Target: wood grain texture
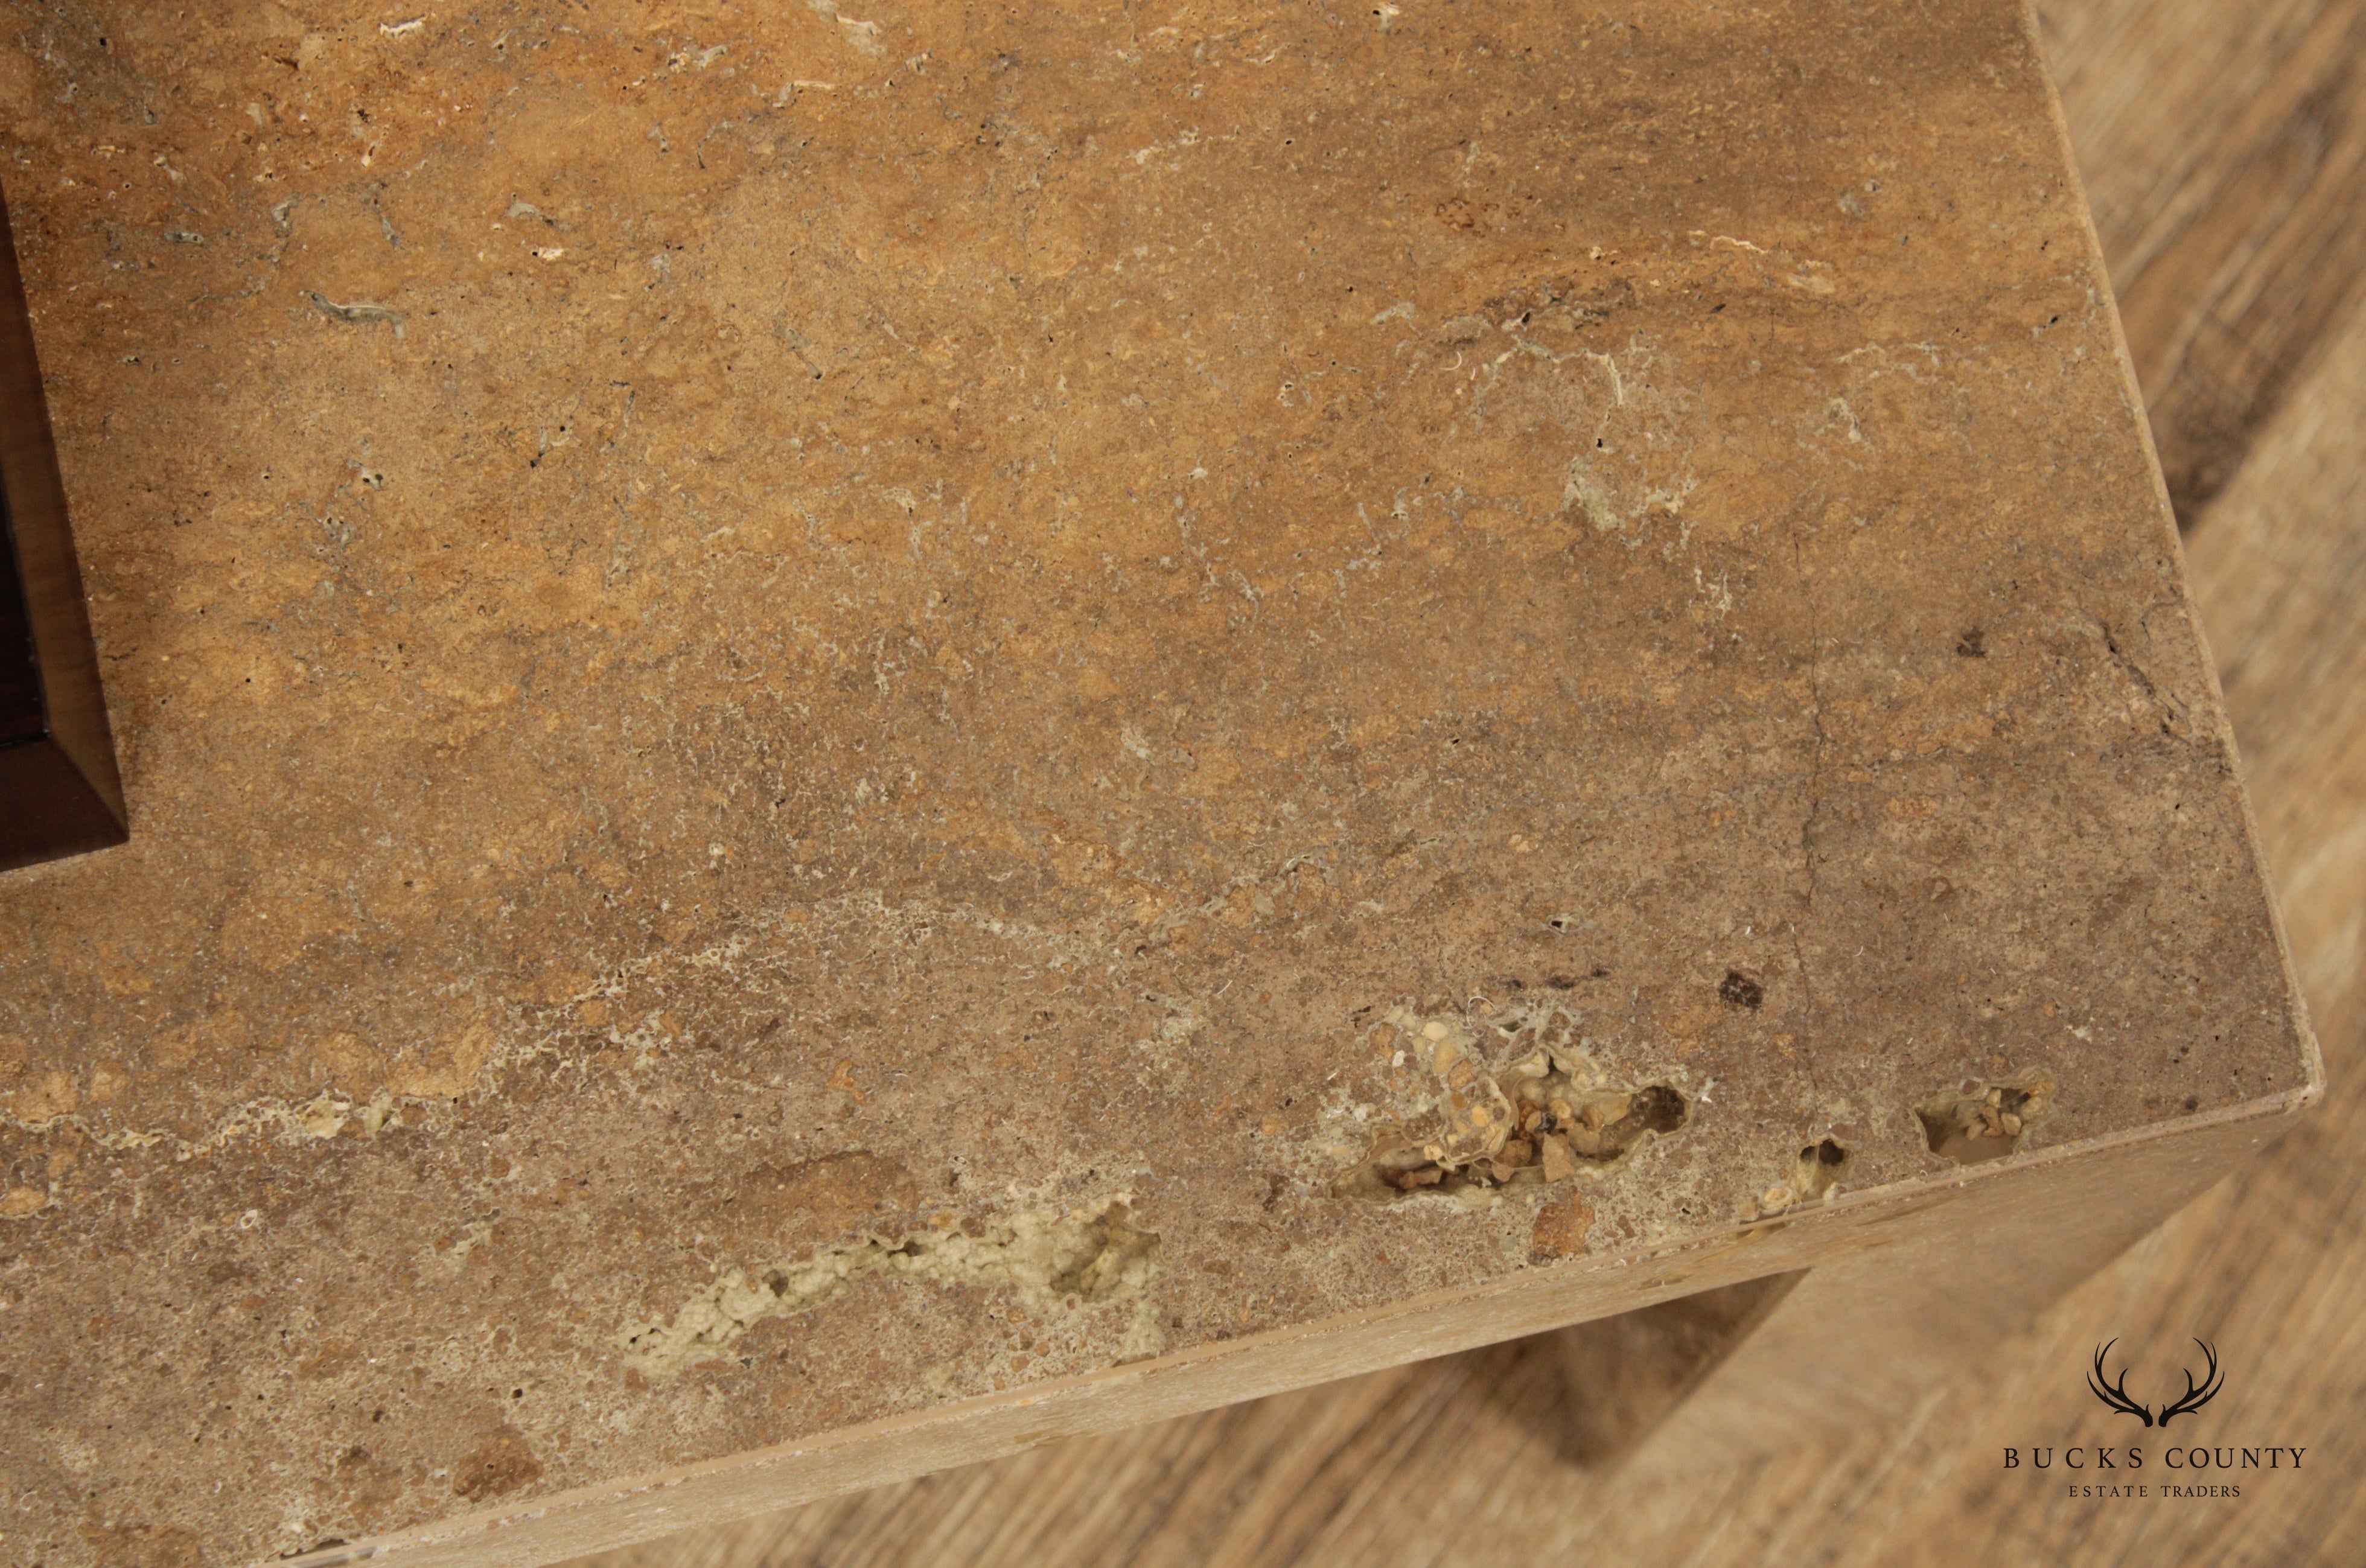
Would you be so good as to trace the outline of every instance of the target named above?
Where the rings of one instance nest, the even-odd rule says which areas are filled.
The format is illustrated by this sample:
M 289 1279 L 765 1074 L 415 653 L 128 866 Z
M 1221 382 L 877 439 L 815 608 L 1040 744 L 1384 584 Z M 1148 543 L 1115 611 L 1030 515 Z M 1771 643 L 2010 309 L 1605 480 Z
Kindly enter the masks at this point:
M 2247 6 L 2189 0 L 2091 0 L 2043 7 L 2041 16 L 2175 506 L 2187 528 L 2225 486 L 2261 431 L 2360 296 L 2366 257 L 2366 5 L 2357 0 L 2272 0 Z
M 1615 1464 L 1629 1461 L 1640 1444 L 1763 1323 L 1806 1275 L 1799 1272 L 1769 1275 L 1561 1329 L 1541 1337 L 1557 1349 L 1563 1384 L 1564 1451 L 1587 1464 Z
M 2327 1101 L 2279 1146 L 2120 1258 L 2000 1353 L 1932 1389 L 1912 1421 L 1839 1446 L 1810 1445 L 1713 1476 L 1640 1487 L 1586 1470 L 1565 1456 L 1549 1347 L 1509 1345 L 884 1489 L 597 1560 L 603 1568 L 884 1568 L 890 1564 L 2345 1564 L 2366 1561 L 2366 1504 L 2353 1482 L 2366 1451 L 2366 312 L 2359 305 L 2360 6 L 2114 2 L 2051 8 L 2046 28 L 2173 483 L 2182 483 L 2191 578 L 2218 663 L 2333 1086 Z M 2226 1391 L 2170 1441 L 2305 1446 L 2303 1472 L 2244 1478 L 2242 1498 L 2112 1502 L 2066 1497 L 2058 1482 L 2000 1468 L 2004 1446 L 2128 1443 L 2136 1430 L 2088 1395 L 2081 1372 L 2098 1339 L 2158 1349 L 2138 1379 L 2173 1377 L 2170 1348 L 2197 1334 L 2218 1345 Z M 2222 331 L 2273 364 L 2246 382 L 2208 355 Z

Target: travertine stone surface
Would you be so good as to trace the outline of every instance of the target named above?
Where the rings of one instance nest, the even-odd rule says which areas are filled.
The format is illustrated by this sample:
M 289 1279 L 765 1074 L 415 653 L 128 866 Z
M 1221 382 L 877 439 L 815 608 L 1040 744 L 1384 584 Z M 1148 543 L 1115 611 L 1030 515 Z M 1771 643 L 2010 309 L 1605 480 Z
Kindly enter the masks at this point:
M 404 12 L 333 5 L 15 4 L 1 6 L 8 185 L 128 782 L 130 847 L 0 879 L 0 1561 L 139 1565 L 265 1558 L 1553 1265 L 1572 1269 L 1802 1203 L 1951 1175 L 1916 1109 L 2043 1084 L 2024 1155 L 2304 1091 L 2313 1073 L 2106 295 L 2034 52 L 2011 6 L 1306 5 L 1065 12 L 929 4 L 654 9 L 616 0 Z M 1380 1199 L 1345 1181 L 1385 1134 L 1489 1145 L 1487 1077 L 1549 1039 L 1595 1089 L 1672 1089 L 1685 1117 L 1557 1180 Z

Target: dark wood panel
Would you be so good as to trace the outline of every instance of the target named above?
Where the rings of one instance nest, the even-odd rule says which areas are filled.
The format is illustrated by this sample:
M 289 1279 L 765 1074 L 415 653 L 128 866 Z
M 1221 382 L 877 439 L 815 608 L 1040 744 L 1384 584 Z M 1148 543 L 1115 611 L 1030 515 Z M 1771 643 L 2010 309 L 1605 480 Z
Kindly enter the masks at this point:
M 5 497 L 0 497 L 0 749 L 37 740 L 46 736 L 48 726 L 40 690 L 30 623 L 12 535 L 6 514 Z
M 122 795 L 91 633 L 5 199 L 0 197 L 0 871 L 122 842 L 127 836 Z

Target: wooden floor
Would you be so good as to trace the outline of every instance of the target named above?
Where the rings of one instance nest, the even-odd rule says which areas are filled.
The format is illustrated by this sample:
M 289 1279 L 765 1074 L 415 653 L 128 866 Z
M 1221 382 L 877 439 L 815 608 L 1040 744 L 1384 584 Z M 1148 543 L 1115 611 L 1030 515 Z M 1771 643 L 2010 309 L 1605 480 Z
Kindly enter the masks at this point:
M 1797 1564 L 2359 1565 L 2366 1556 L 2366 0 L 2051 0 L 2042 18 L 2186 538 L 2191 571 L 2334 1085 L 2327 1104 L 2265 1158 L 2110 1266 L 2017 1341 L 1930 1393 L 1909 1424 L 1691 1482 L 1639 1486 L 1585 1471 L 1560 1451 L 1555 1373 L 1530 1347 L 1507 1346 L 929 1478 L 597 1559 L 602 1568 L 878 1568 L 907 1564 L 1523 1565 Z M 2096 1341 L 2152 1348 L 2212 1340 L 2226 1372 L 2224 1391 L 2191 1440 L 2304 1448 L 2302 1471 L 2236 1474 L 2240 1498 L 2073 1498 L 2060 1480 L 2000 1469 L 2006 1446 L 2180 1441 L 2104 1412 L 2082 1382 Z

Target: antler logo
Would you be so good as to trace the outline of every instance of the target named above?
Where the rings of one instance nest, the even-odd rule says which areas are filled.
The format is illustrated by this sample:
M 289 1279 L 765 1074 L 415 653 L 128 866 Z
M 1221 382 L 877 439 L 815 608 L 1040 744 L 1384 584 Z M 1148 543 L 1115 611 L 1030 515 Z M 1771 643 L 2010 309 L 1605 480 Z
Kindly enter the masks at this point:
M 2110 1408 L 2139 1417 L 2146 1427 L 2166 1427 L 2175 1416 L 2194 1411 L 2210 1401 L 2224 1385 L 2213 1347 L 2196 1338 L 2193 1342 L 2203 1349 L 2208 1371 L 2199 1385 L 2186 1371 L 2187 1392 L 2174 1403 L 2162 1409 L 2157 1418 L 2149 1407 L 2128 1398 L 2124 1386 L 2127 1370 L 2124 1367 L 2117 1382 L 2106 1382 L 2103 1370 L 2106 1358 L 2117 1338 L 2098 1347 L 2088 1382 L 2091 1391 Z

